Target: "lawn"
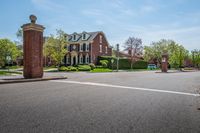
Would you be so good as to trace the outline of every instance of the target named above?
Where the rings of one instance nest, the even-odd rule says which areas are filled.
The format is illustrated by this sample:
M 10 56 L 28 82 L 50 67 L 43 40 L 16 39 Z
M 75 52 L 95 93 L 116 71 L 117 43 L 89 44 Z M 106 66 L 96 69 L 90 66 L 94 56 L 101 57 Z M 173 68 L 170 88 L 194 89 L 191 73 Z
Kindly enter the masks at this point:
M 112 70 L 107 68 L 96 68 L 90 71 L 91 72 L 95 72 L 93 73 L 100 72 L 112 72 Z
M 17 75 L 21 75 L 22 73 L 23 72 L 11 71 L 0 71 L 0 76 L 4 76 Z

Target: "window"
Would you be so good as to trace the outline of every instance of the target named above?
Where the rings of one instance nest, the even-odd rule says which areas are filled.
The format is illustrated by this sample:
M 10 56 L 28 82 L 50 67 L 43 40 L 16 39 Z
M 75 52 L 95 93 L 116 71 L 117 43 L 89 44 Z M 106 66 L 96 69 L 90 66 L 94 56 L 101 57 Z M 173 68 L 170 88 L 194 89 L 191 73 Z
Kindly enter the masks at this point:
M 87 53 L 86 58 L 86 63 L 89 63 L 89 55 Z
M 100 52 L 102 52 L 102 45 L 100 45 Z
M 86 51 L 89 51 L 89 44 L 87 44 L 86 47 Z
M 80 51 L 83 51 L 83 44 L 80 44 Z
M 83 57 L 81 53 L 79 60 L 81 61 L 79 61 L 81 65 L 82 63 L 83 65 Z
M 99 40 L 100 38 L 100 43 L 102 43 L 102 35 L 98 36 L 100 37 Z
M 106 45 L 105 50 L 106 55 L 108 53 L 108 49 Z
M 76 38 L 76 35 L 73 35 L 73 39 L 75 42 Z
M 86 51 L 86 45 L 87 44 L 83 43 L 83 51 Z
M 83 34 L 82 39 L 85 40 L 86 38 L 86 34 Z

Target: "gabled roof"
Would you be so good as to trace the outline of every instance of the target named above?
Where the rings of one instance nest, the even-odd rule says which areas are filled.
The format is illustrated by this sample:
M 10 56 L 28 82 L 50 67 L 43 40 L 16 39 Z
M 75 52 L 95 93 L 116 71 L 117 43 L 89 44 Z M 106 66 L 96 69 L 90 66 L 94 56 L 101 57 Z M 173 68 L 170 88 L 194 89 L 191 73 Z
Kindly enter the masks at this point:
M 100 33 L 104 35 L 106 42 L 107 40 L 108 45 L 109 43 L 106 38 L 105 34 L 101 31 L 91 32 L 85 32 L 85 31 L 81 33 L 76 33 L 76 32 L 72 34 L 69 34 L 68 37 L 69 38 L 68 42 L 71 44 L 76 43 L 80 43 L 89 42 L 89 43 L 93 41 L 96 36 Z M 89 36 L 87 40 L 82 40 L 82 34 L 84 33 L 89 35 Z M 72 38 L 74 34 L 78 35 L 78 39 L 75 41 L 74 42 Z
M 70 34 L 68 35 L 69 39 L 69 41 L 68 39 L 69 43 L 77 43 L 90 42 L 91 41 L 97 36 L 99 32 L 98 31 L 96 32 L 85 32 L 85 31 L 81 33 L 76 33 Z M 88 39 L 86 40 L 82 40 L 82 34 L 85 33 L 89 35 Z M 72 38 L 74 34 L 78 35 L 78 39 L 75 41 L 74 42 Z

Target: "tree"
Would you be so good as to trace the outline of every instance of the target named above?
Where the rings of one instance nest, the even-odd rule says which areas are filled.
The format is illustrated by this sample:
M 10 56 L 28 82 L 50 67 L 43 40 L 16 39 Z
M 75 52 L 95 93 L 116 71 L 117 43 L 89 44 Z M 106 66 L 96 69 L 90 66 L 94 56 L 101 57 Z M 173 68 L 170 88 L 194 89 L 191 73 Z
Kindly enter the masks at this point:
M 48 40 L 45 41 L 44 48 L 44 55 L 47 57 L 48 56 L 54 60 L 56 66 L 57 65 L 59 67 L 61 66 L 63 59 L 67 51 L 66 52 L 67 40 L 64 31 L 60 30 L 57 30 L 57 32 L 56 36 L 52 35 L 46 39 Z
M 184 64 L 184 61 L 187 57 L 189 53 L 182 45 L 177 44 L 173 44 L 168 46 L 169 48 L 169 50 L 168 50 L 170 53 L 169 60 L 169 62 L 173 67 L 178 68 L 176 67 L 181 68 L 182 68 Z
M 17 56 L 19 56 L 20 52 L 17 47 L 15 43 L 14 43 L 8 39 L 0 39 L 0 66 L 5 67 L 8 62 L 9 61 L 14 62 L 12 61 L 16 60 Z
M 125 51 L 126 50 L 130 51 L 130 53 L 129 53 L 131 57 L 131 70 L 133 67 L 133 63 L 135 62 L 135 58 L 134 57 L 139 54 L 142 54 L 143 50 L 142 41 L 140 38 L 130 37 L 129 37 L 124 44 Z
M 192 55 L 192 60 L 194 67 L 195 67 L 199 68 L 200 66 L 200 50 L 194 49 L 196 50 L 191 51 Z
M 168 45 L 175 42 L 171 41 L 173 40 L 169 40 L 163 39 L 157 42 L 153 42 L 149 45 L 151 46 L 145 46 L 144 51 L 144 58 L 147 62 L 152 61 L 154 61 L 157 65 L 161 64 L 162 57 L 162 53 L 165 53 L 163 52 L 168 51 Z
M 169 56 L 169 63 L 174 67 L 181 68 L 183 65 L 184 61 L 188 55 L 188 51 L 181 45 L 177 44 L 175 41 L 171 40 L 161 39 L 163 40 L 159 40 L 161 41 L 151 43 L 150 46 L 145 46 L 144 51 L 144 58 L 147 62 L 148 61 L 154 60 L 156 63 L 161 64 L 162 56 L 162 52 L 163 54 L 166 50 L 168 52 Z

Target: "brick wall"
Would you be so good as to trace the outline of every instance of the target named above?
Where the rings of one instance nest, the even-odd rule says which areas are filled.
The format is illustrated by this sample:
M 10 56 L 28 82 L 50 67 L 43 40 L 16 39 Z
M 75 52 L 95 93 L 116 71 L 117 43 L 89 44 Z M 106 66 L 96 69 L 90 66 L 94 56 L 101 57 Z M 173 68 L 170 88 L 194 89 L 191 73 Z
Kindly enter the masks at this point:
M 99 56 L 112 56 L 112 49 L 110 48 L 108 43 L 105 38 L 104 34 L 100 33 L 94 38 L 94 39 L 92 43 L 92 61 L 95 65 L 97 62 L 98 55 Z M 100 36 L 102 36 L 102 43 L 100 43 Z M 100 45 L 102 45 L 102 52 L 100 52 Z M 106 51 L 106 46 L 107 48 L 107 54 Z

